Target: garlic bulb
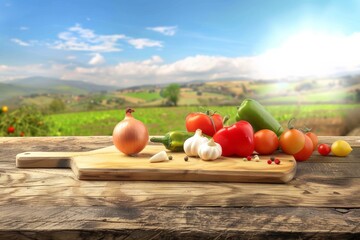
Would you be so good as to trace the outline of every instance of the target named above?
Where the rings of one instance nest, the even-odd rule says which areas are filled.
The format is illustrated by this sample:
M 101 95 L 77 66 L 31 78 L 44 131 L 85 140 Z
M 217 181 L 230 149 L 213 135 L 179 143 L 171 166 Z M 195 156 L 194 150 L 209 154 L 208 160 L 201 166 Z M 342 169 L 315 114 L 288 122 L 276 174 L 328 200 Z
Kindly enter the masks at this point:
M 198 150 L 201 144 L 205 143 L 209 140 L 206 137 L 202 136 L 202 131 L 201 129 L 197 129 L 194 135 L 186 140 L 184 143 L 184 149 L 185 153 L 189 156 L 198 156 Z
M 203 160 L 214 160 L 220 157 L 222 153 L 222 148 L 220 144 L 214 142 L 212 138 L 208 141 L 208 142 L 201 145 L 198 151 L 198 153 L 199 157 Z

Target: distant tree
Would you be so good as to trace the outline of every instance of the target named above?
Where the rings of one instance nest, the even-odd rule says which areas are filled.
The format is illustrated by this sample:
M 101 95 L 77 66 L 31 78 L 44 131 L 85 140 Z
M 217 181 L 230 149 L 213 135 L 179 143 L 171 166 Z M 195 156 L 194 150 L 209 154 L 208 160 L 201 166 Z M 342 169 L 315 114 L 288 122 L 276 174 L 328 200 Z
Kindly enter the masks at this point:
M 164 98 L 166 98 L 168 103 L 171 105 L 177 106 L 178 100 L 179 102 L 180 92 L 180 85 L 178 84 L 171 84 L 166 87 L 166 88 L 162 90 L 160 95 Z
M 360 89 L 356 89 L 356 102 L 359 103 L 360 103 Z
M 248 92 L 246 87 L 244 83 L 241 84 L 243 85 L 241 85 L 243 93 L 246 94 Z
M 64 111 L 66 107 L 64 102 L 59 98 L 54 98 L 50 104 L 49 106 L 49 110 L 54 113 L 60 112 Z

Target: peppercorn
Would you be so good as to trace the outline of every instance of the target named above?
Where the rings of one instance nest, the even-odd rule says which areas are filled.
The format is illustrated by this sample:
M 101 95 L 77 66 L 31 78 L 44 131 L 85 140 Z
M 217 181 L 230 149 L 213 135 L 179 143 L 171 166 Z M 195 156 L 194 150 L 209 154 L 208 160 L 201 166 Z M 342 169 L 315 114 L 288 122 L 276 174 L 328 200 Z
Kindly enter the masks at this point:
M 275 159 L 275 164 L 278 164 L 276 165 L 280 164 L 280 160 L 279 159 Z
M 169 156 L 168 159 L 171 160 L 174 158 L 171 156 Z
M 267 162 L 268 164 L 272 164 L 272 162 L 270 158 Z
M 188 161 L 188 156 L 185 156 L 184 159 L 186 161 Z

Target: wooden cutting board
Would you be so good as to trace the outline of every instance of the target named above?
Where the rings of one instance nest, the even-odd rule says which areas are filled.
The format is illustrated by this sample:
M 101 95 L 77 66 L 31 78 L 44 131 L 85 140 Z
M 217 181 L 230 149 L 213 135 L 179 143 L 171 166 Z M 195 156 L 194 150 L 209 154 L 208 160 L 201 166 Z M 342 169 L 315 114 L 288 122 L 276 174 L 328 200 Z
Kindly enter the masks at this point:
M 289 182 L 294 176 L 296 172 L 296 162 L 292 156 L 280 153 L 272 155 L 281 160 L 279 166 L 274 163 L 269 165 L 267 161 L 271 156 L 261 156 L 259 161 L 245 161 L 241 158 L 234 158 L 222 157 L 214 161 L 204 161 L 198 158 L 190 157 L 188 161 L 184 161 L 185 153 L 181 153 L 167 152 L 173 159 L 166 162 L 150 163 L 149 158 L 159 152 L 166 149 L 161 145 L 148 145 L 142 152 L 135 156 L 127 156 L 118 151 L 114 146 L 103 148 L 97 150 L 85 152 L 29 152 L 21 153 L 16 156 L 16 166 L 20 168 L 71 168 L 78 179 L 85 180 L 147 180 L 170 181 L 208 181 L 231 182 L 251 182 L 284 183 Z

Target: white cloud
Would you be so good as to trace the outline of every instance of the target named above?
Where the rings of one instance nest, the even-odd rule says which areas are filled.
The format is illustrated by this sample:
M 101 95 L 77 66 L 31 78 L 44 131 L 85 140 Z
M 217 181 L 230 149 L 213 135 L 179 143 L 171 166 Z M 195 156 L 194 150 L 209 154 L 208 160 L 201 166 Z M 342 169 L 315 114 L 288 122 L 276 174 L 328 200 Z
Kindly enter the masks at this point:
M 0 65 L 0 71 L 5 71 L 9 69 L 10 68 L 6 65 Z
M 73 26 L 68 28 L 66 31 L 58 33 L 58 39 L 50 42 L 48 41 L 31 40 L 27 42 L 17 38 L 12 38 L 11 41 L 21 46 L 44 46 L 55 49 L 69 51 L 83 51 L 99 53 L 102 52 L 118 52 L 124 50 L 119 47 L 123 42 L 129 44 L 137 49 L 143 49 L 147 47 L 157 47 L 162 48 L 164 44 L 160 41 L 153 40 L 146 38 L 135 38 L 129 37 L 123 34 L 115 34 L 103 35 L 95 33 L 93 29 L 83 28 L 80 24 L 76 24 Z M 23 31 L 28 30 L 28 27 L 23 26 L 18 29 Z
M 177 26 L 159 26 L 155 27 L 148 27 L 145 29 L 157 32 L 167 36 L 174 36 L 176 34 L 177 30 Z
M 0 73 L 0 79 L 5 81 L 8 80 L 33 76 L 46 76 L 49 74 L 50 70 L 45 67 L 41 64 L 29 64 L 31 65 L 15 66 L 4 66 L 4 67 Z
M 160 56 L 154 55 L 156 56 L 153 56 L 149 59 L 142 61 L 142 64 L 146 64 L 147 65 L 161 63 L 163 62 L 163 60 Z
M 93 56 L 88 63 L 90 65 L 99 65 L 105 63 L 105 59 L 102 55 L 98 53 L 91 54 L 93 55 Z
M 162 42 L 149 39 L 145 38 L 132 38 L 125 36 L 127 35 L 120 34 L 102 35 L 96 34 L 93 30 L 84 28 L 79 24 L 77 24 L 67 29 L 69 30 L 58 34 L 58 40 L 49 46 L 53 48 L 63 50 L 79 51 L 102 52 L 115 52 L 122 51 L 122 49 L 118 47 L 120 40 L 126 41 L 137 49 L 142 49 L 146 47 L 163 47 Z
M 84 28 L 80 24 L 76 24 L 75 26 L 69 28 L 68 31 L 59 33 L 58 36 L 59 40 L 55 41 L 50 47 L 61 50 L 81 51 L 100 52 L 115 52 L 122 51 L 122 49 L 118 47 L 118 41 L 122 39 L 126 39 L 127 37 L 121 34 L 105 35 L 100 35 L 96 34 L 93 30 Z
M 345 35 L 322 33 L 317 32 L 305 31 L 289 37 L 280 47 L 269 50 L 257 57 L 257 66 L 261 78 L 286 78 L 293 77 L 320 76 L 333 74 L 341 72 L 351 71 L 359 69 L 360 65 L 360 33 L 355 33 L 345 36 Z
M 81 76 L 85 79 L 97 78 L 108 79 L 108 82 L 116 82 L 117 85 L 126 86 L 148 84 L 164 83 L 174 81 L 188 81 L 196 79 L 211 79 L 241 76 L 248 76 L 251 68 L 249 63 L 253 60 L 249 58 L 232 58 L 199 55 L 190 57 L 168 64 L 164 64 L 160 56 L 154 56 L 147 60 L 132 62 L 122 62 L 114 66 L 100 67 L 89 67 L 91 68 L 79 67 L 75 68 L 72 77 Z
M 311 76 L 328 76 L 339 73 L 360 73 L 360 33 L 355 33 L 348 36 L 302 33 L 289 38 L 279 47 L 270 49 L 259 55 L 248 57 L 231 57 L 200 55 L 190 56 L 168 64 L 159 56 L 153 56 L 148 59 L 137 61 L 126 61 L 113 65 L 98 65 L 94 63 L 101 63 L 101 56 L 94 54 L 92 59 L 94 64 L 87 67 L 75 65 L 38 65 L 14 66 L 0 65 L 0 79 L 13 78 L 17 76 L 49 76 L 70 79 L 86 80 L 101 84 L 112 84 L 124 87 L 137 85 L 187 81 L 196 79 L 211 80 L 211 79 L 244 77 L 258 79 L 288 79 Z
M 27 46 L 25 47 L 32 45 L 29 43 L 24 41 L 17 38 L 12 38 L 11 41 L 21 46 Z
M 138 38 L 136 39 L 132 39 L 128 40 L 128 43 L 132 45 L 137 49 L 143 49 L 145 47 L 163 47 L 162 42 L 160 41 L 151 40 L 146 38 Z

